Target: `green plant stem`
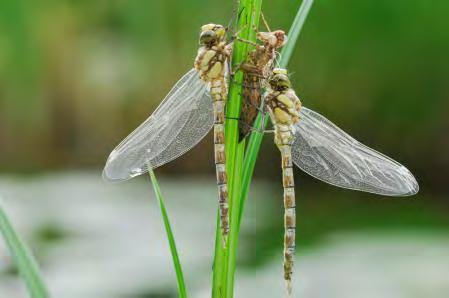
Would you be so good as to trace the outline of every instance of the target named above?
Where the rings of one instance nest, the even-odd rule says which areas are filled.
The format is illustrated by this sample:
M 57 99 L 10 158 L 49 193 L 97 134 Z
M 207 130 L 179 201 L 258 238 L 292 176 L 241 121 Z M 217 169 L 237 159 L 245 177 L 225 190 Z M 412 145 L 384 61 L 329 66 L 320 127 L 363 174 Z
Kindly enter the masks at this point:
M 238 143 L 238 122 L 230 120 L 239 118 L 241 106 L 241 92 L 243 77 L 243 73 L 238 71 L 231 81 L 227 105 L 227 117 L 225 133 L 229 198 L 230 222 L 230 233 L 226 249 L 221 246 L 222 242 L 219 221 L 217 221 L 212 297 L 217 298 L 232 298 L 234 289 L 234 279 L 236 267 L 236 256 L 238 244 L 238 238 L 244 205 L 248 194 L 250 182 L 252 177 L 256 160 L 262 140 L 263 134 L 252 132 L 246 154 L 244 154 L 245 142 Z M 255 32 L 251 29 L 258 26 L 262 0 L 241 0 L 239 8 L 240 17 L 236 31 L 240 32 L 240 37 L 247 40 L 255 41 Z M 300 32 L 313 0 L 304 0 L 297 15 L 290 31 L 290 41 L 283 50 L 281 57 L 280 66 L 285 67 L 289 60 Z M 252 47 L 247 44 L 236 42 L 234 46 L 233 59 L 233 69 L 246 58 Z M 262 123 L 262 118 L 260 114 L 256 121 L 256 127 L 260 127 Z M 269 120 L 265 119 L 264 128 Z
M 244 209 L 244 205 L 248 196 L 250 186 L 257 158 L 264 134 L 255 129 L 252 133 L 249 140 L 243 166 L 242 190 L 241 195 L 239 213 L 239 220 L 238 229 L 240 229 L 241 221 Z M 281 52 L 279 66 L 283 68 L 286 68 L 294 50 L 300 33 L 313 3 L 313 0 L 303 0 L 288 34 L 289 40 Z M 269 121 L 269 117 L 263 118 L 260 112 L 254 124 L 254 127 L 265 129 Z
M 225 264 L 226 251 L 222 245 L 222 238 L 220 224 L 220 214 L 217 210 L 216 236 L 215 247 L 213 268 L 212 287 L 212 297 L 223 297 L 222 293 L 224 286 L 224 278 L 225 270 L 224 272 Z
M 19 272 L 26 284 L 30 297 L 35 298 L 46 298 L 50 297 L 42 279 L 40 273 L 37 263 L 29 249 L 26 246 L 15 231 L 6 213 L 3 208 L 1 200 L 0 202 L 0 230 L 10 251 Z
M 228 121 L 227 130 L 227 135 L 226 144 L 231 144 L 229 155 L 230 159 L 228 163 L 232 166 L 229 169 L 230 177 L 229 181 L 230 205 L 230 230 L 228 248 L 225 267 L 225 286 L 224 297 L 232 298 L 234 293 L 234 283 L 236 267 L 236 258 L 238 246 L 238 219 L 241 203 L 240 204 L 241 183 L 245 146 L 245 141 L 239 143 L 238 132 L 238 121 Z M 252 28 L 258 27 L 261 8 L 262 0 L 242 0 L 238 11 L 241 12 L 237 30 L 240 30 L 240 37 L 247 40 L 256 41 L 256 34 Z M 230 85 L 230 90 L 228 100 L 229 105 L 227 110 L 228 118 L 238 118 L 240 114 L 243 77 L 243 72 L 238 71 Z M 253 47 L 245 43 L 236 41 L 233 50 L 233 69 L 237 69 L 239 64 L 244 61 Z M 238 114 L 233 112 L 238 110 Z
M 180 298 L 187 298 L 187 293 L 183 273 L 177 250 L 175 241 L 174 237 L 169 220 L 168 214 L 164 203 L 164 199 L 155 175 L 153 170 L 149 167 L 148 173 L 151 179 L 152 185 L 158 201 L 160 208 L 168 240 L 174 266 L 176 274 L 178 289 L 178 294 Z
M 216 232 L 216 236 L 213 278 L 212 297 L 216 298 L 233 297 L 233 293 L 236 256 L 238 244 L 238 216 L 240 212 L 240 197 L 245 145 L 245 141 L 239 142 L 238 133 L 238 121 L 229 119 L 238 119 L 241 108 L 241 93 L 243 78 L 243 73 L 238 70 L 231 80 L 227 102 L 226 111 L 227 119 L 225 127 L 226 160 L 228 179 L 229 212 L 230 220 L 230 232 L 227 245 L 223 249 L 220 230 L 218 221 Z M 255 32 L 252 30 L 253 26 L 258 26 L 260 12 L 262 0 L 241 0 L 237 11 L 240 13 L 236 30 L 243 39 L 255 41 Z M 233 69 L 236 69 L 238 64 L 244 61 L 252 47 L 250 45 L 236 41 L 233 48 Z

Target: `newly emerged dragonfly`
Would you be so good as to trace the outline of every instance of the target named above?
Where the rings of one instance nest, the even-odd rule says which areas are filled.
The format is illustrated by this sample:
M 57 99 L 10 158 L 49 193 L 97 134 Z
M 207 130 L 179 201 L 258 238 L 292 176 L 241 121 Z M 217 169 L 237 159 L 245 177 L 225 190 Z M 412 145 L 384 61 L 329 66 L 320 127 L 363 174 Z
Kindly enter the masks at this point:
M 103 172 L 105 179 L 115 181 L 126 180 L 145 173 L 151 168 L 155 168 L 173 160 L 188 151 L 200 141 L 210 130 L 214 125 L 214 141 L 216 172 L 219 195 L 221 226 L 224 242 L 229 232 L 227 179 L 226 174 L 224 136 L 225 101 L 227 97 L 227 67 L 231 52 L 231 44 L 226 42 L 226 28 L 216 24 L 202 25 L 200 36 L 200 46 L 193 68 L 179 80 L 151 116 L 118 145 L 110 154 Z
M 293 89 L 285 69 L 275 69 L 268 80 L 269 85 L 264 96 L 264 102 L 269 113 L 274 129 L 275 143 L 281 152 L 284 195 L 284 225 L 285 229 L 284 242 L 284 277 L 286 281 L 288 293 L 291 294 L 291 281 L 293 269 L 293 257 L 295 250 L 295 232 L 296 224 L 294 179 L 293 178 L 293 163 L 312 176 L 330 184 L 340 187 L 390 196 L 406 196 L 415 194 L 418 190 L 418 185 L 414 177 L 404 166 L 384 155 L 358 142 L 321 115 L 311 110 L 301 106 L 301 102 Z

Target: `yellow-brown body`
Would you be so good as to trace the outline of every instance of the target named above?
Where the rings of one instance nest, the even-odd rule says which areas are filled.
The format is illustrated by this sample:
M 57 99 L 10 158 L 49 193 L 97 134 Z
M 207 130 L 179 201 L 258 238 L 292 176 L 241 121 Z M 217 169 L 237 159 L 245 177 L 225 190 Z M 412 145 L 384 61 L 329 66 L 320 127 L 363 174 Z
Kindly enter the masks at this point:
M 293 167 L 291 150 L 294 134 L 294 126 L 299 120 L 299 112 L 301 107 L 301 103 L 292 88 L 280 88 L 276 90 L 268 88 L 265 100 L 275 131 L 275 142 L 281 153 L 284 195 L 284 226 L 285 230 L 284 241 L 284 279 L 286 280 L 288 293 L 291 294 L 291 282 L 293 271 L 293 261 L 295 250 L 295 231 L 296 227 L 295 194 L 293 172 Z
M 216 168 L 217 184 L 219 195 L 219 201 L 221 225 L 223 239 L 224 243 L 229 233 L 228 194 L 226 168 L 226 162 L 224 136 L 225 103 L 227 96 L 227 86 L 225 76 L 226 64 L 231 54 L 231 46 L 224 41 L 225 30 L 221 25 L 209 24 L 202 27 L 202 33 L 216 33 L 217 38 L 205 43 L 199 48 L 197 56 L 195 60 L 194 66 L 198 71 L 201 79 L 207 83 L 210 89 L 210 93 L 213 100 L 214 122 L 214 151 Z

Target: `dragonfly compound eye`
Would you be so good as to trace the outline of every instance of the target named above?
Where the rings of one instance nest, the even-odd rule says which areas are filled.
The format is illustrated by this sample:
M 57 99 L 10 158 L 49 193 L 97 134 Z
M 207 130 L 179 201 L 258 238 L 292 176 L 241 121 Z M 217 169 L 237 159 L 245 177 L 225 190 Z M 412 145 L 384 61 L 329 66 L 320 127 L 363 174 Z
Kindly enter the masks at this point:
M 277 91 L 280 91 L 285 90 L 291 88 L 291 83 L 288 77 L 285 73 L 279 73 L 272 76 L 269 81 L 271 88 Z
M 205 31 L 201 32 L 200 37 L 200 43 L 201 45 L 205 45 L 210 44 L 216 41 L 217 39 L 217 35 L 214 31 L 210 30 Z
M 226 28 L 221 25 L 216 25 L 213 30 L 216 34 L 218 38 L 223 39 L 226 35 Z

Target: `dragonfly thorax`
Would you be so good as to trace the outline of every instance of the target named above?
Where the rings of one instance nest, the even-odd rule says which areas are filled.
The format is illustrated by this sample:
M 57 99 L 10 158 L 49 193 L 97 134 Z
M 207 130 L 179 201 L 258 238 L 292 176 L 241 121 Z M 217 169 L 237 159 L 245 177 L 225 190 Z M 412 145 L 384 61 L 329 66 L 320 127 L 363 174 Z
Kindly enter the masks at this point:
M 212 24 L 208 24 L 201 27 L 200 40 L 201 46 L 198 51 L 194 66 L 199 72 L 201 79 L 207 82 L 211 82 L 218 79 L 223 81 L 226 60 L 230 55 L 231 48 L 225 40 L 226 30 L 222 25 Z
M 270 87 L 267 91 L 266 100 L 267 107 L 273 124 L 275 129 L 275 143 L 279 146 L 290 145 L 293 139 L 294 130 L 294 126 L 299 120 L 299 114 L 301 107 L 301 103 L 293 89 L 286 87 L 282 87 L 281 90 L 276 90 Z M 288 80 L 287 74 L 275 74 L 273 77 L 277 76 Z M 279 86 L 276 82 L 272 84 L 272 80 L 270 80 L 270 85 Z

